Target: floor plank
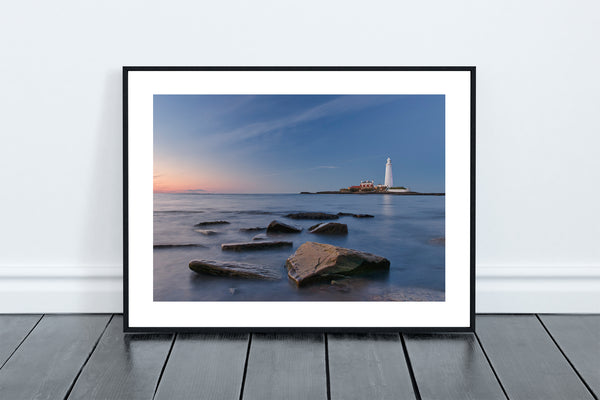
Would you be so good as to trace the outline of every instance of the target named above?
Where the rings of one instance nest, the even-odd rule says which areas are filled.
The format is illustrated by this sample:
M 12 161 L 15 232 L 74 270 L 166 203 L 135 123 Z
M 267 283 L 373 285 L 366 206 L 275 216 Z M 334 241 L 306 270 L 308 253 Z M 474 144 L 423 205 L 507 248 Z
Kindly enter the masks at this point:
M 42 315 L 0 315 L 0 366 L 1 368 L 11 355 L 40 319 Z
M 514 399 L 592 399 L 592 396 L 561 353 L 536 317 L 532 315 L 506 316 L 490 316 L 477 316 L 476 330 L 483 347 L 509 398 Z
M 474 334 L 411 334 L 404 336 L 408 355 L 422 400 L 433 399 L 472 399 L 477 400 L 490 399 L 506 399 L 501 387 L 496 378 Z
M 600 398 L 600 315 L 539 315 L 541 320 L 559 346 L 595 395 Z
M 314 400 L 327 399 L 327 389 L 324 334 L 253 334 L 249 356 L 243 398 L 245 400 L 285 399 L 290 400 L 298 399 L 302 400 L 309 399 Z
M 239 399 L 247 353 L 249 334 L 226 334 L 178 334 L 157 391 L 155 399 L 171 400 L 199 398 L 207 400 L 214 399 Z
M 76 376 L 89 356 L 110 319 L 110 315 L 45 315 L 28 337 L 0 371 L 0 398 L 15 400 L 24 399 L 48 400 L 63 399 L 70 388 Z
M 173 335 L 167 334 L 158 335 L 154 334 L 142 335 L 123 334 L 123 319 L 120 315 L 113 318 L 101 339 L 96 349 L 86 364 L 73 389 L 68 399 L 72 400 L 81 399 L 151 399 L 153 395 L 165 362 L 171 346 Z
M 331 400 L 393 399 L 416 399 L 414 392 L 408 368 L 404 357 L 403 347 L 399 335 L 394 333 L 382 333 L 378 334 L 328 334 L 328 352 Z

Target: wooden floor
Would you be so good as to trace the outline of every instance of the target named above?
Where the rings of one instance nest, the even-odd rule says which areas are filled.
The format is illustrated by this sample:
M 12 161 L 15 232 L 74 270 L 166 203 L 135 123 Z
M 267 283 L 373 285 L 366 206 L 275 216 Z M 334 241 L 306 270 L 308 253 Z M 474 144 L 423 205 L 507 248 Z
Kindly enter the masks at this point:
M 476 334 L 438 334 L 424 335 L 391 333 L 371 334 L 198 334 L 123 335 L 121 315 L 0 315 L 0 399 L 237 399 L 259 400 L 278 399 L 358 399 L 362 400 L 381 399 L 597 399 L 600 392 L 600 315 L 478 315 Z

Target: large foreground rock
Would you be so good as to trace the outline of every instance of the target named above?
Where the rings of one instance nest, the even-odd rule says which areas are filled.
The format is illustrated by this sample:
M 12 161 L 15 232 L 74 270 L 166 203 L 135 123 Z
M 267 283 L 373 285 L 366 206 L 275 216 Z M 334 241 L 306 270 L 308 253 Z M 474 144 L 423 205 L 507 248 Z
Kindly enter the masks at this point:
M 280 222 L 280 221 L 275 220 L 271 222 L 267 228 L 267 233 L 297 233 L 301 232 L 301 228 Z
M 285 217 L 293 219 L 302 219 L 323 220 L 338 219 L 339 215 L 320 212 L 301 212 L 299 213 L 293 213 L 285 215 Z
M 249 279 L 255 279 L 276 280 L 281 278 L 280 274 L 269 267 L 264 265 L 252 264 L 236 262 L 223 262 L 207 260 L 191 260 L 188 267 L 194 272 L 220 276 L 225 276 Z
M 288 241 L 252 241 L 254 242 L 231 243 L 221 245 L 222 250 L 236 251 L 253 250 L 261 250 L 263 249 L 274 248 L 292 246 L 294 242 Z
M 311 242 L 306 242 L 300 246 L 296 252 L 286 260 L 286 265 L 288 276 L 299 286 L 315 281 L 331 279 L 333 278 L 338 279 L 342 277 L 368 271 L 377 270 L 389 270 L 390 265 L 390 261 L 385 258 L 368 253 L 321 243 Z
M 348 234 L 348 228 L 346 224 L 337 223 L 333 222 L 329 222 L 325 223 L 317 224 L 309 228 L 309 233 L 322 234 L 328 234 L 341 235 Z

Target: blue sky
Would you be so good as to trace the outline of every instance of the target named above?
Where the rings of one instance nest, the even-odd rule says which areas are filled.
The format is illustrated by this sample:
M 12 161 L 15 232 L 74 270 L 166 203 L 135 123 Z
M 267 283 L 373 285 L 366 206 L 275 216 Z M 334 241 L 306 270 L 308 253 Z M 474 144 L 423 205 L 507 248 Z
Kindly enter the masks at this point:
M 445 139 L 445 99 L 442 95 L 154 95 L 154 189 L 158 192 L 271 193 L 295 193 L 303 191 L 335 190 L 357 184 L 363 179 L 372 179 L 383 184 L 386 158 L 391 156 L 395 186 L 407 186 L 416 191 L 427 192 L 444 192 Z

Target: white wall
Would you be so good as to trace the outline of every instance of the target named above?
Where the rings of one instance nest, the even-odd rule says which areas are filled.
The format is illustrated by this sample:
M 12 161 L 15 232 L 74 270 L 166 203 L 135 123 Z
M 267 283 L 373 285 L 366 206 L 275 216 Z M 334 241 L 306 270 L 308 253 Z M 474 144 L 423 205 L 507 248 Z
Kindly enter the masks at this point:
M 121 305 L 121 65 L 477 65 L 477 218 L 478 312 L 531 312 L 600 311 L 600 156 L 600 84 L 599 71 L 600 3 L 596 1 L 368 1 L 161 1 L 40 1 L 3 2 L 0 6 L 0 244 L 0 311 L 120 311 Z

